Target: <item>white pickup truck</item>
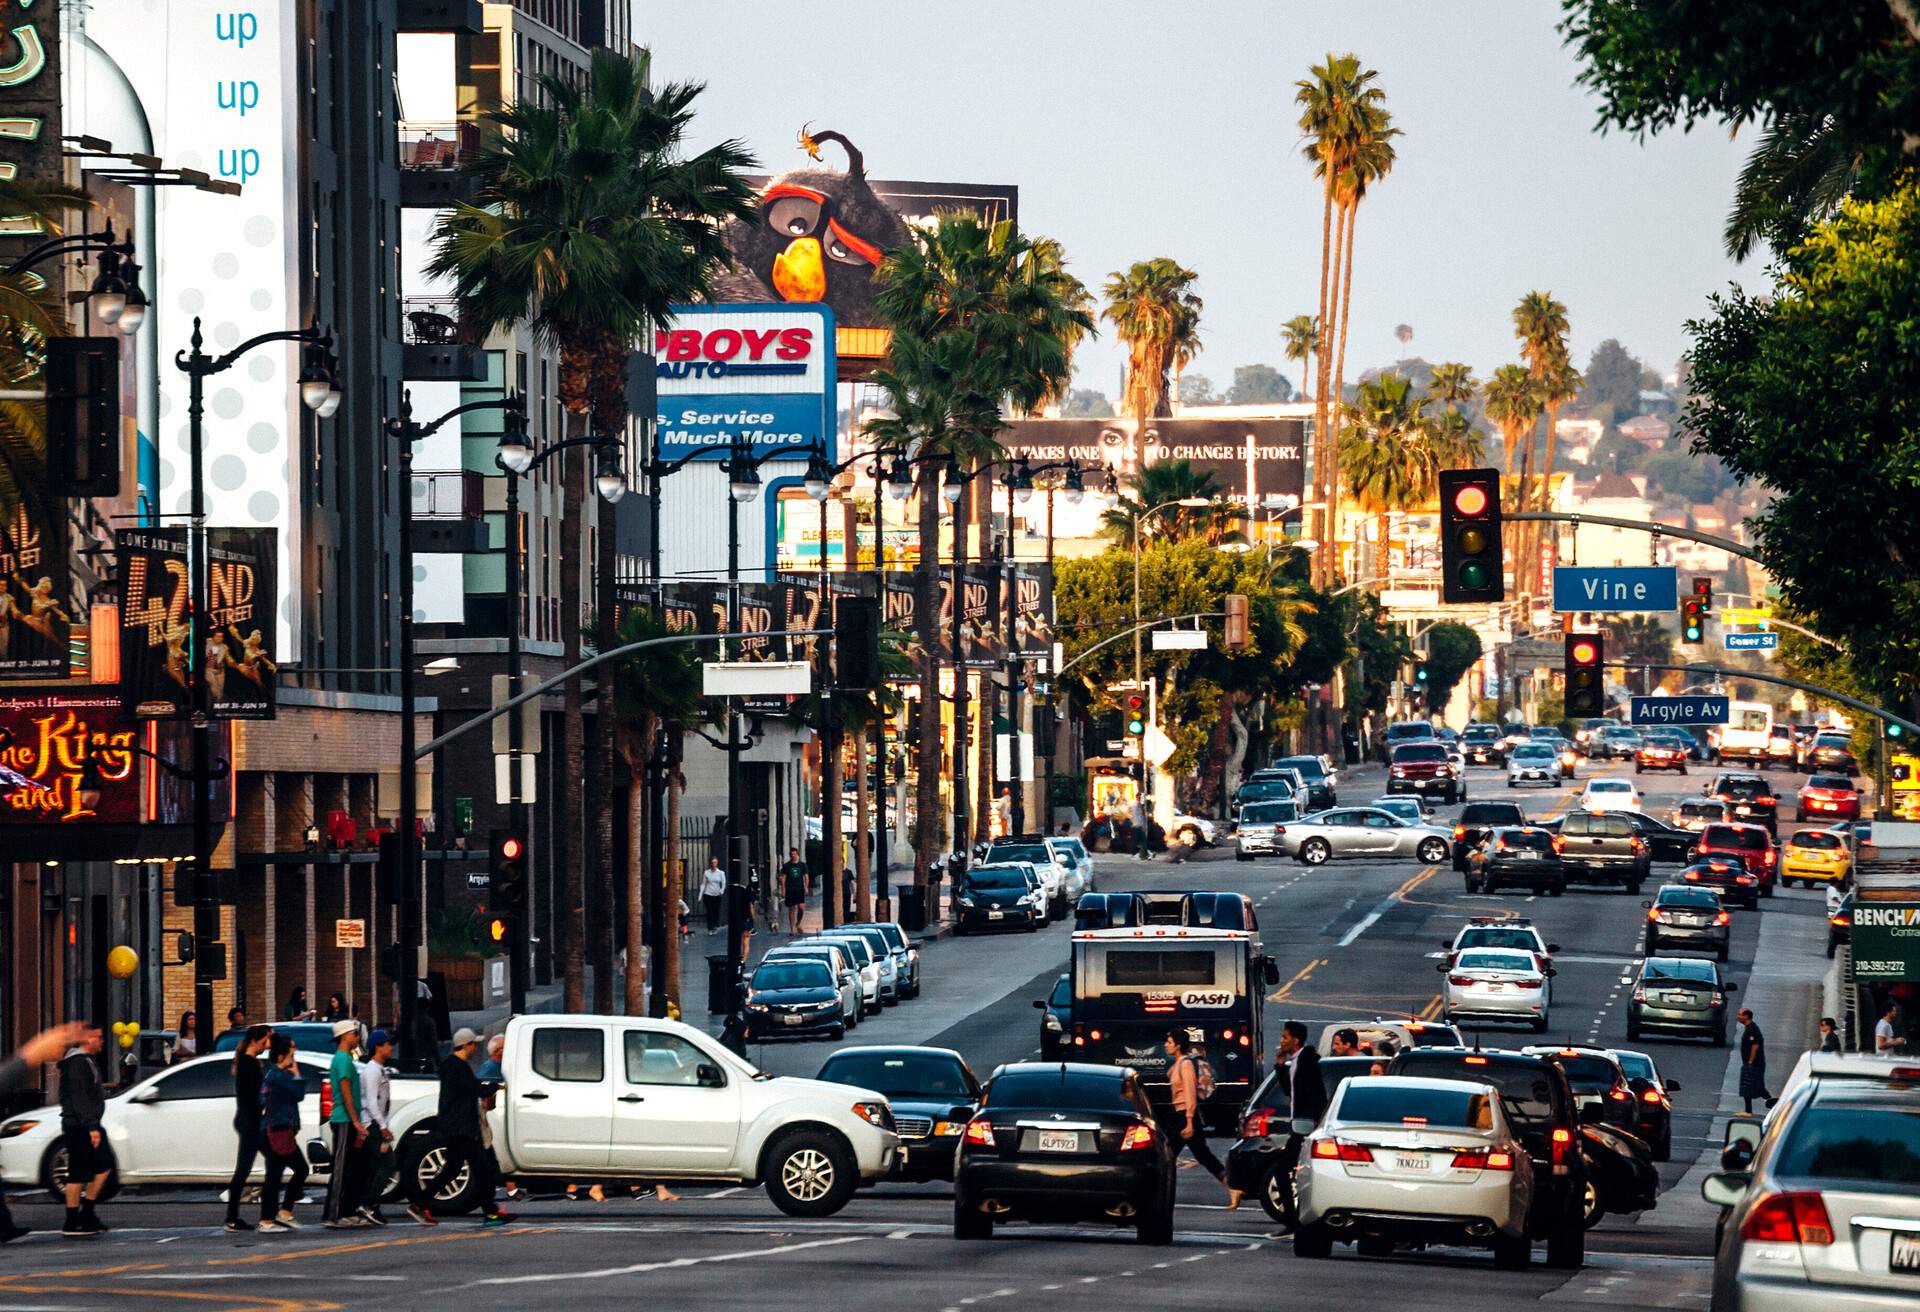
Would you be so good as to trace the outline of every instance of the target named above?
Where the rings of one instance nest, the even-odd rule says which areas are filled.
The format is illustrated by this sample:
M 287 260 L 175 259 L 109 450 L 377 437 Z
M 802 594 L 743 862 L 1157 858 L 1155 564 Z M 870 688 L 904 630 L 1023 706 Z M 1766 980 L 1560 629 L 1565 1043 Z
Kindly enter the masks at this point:
M 899 1150 L 891 1108 L 883 1095 L 847 1086 L 762 1073 L 701 1030 L 673 1021 L 622 1016 L 541 1015 L 515 1017 L 506 1030 L 505 1082 L 488 1117 L 501 1176 L 519 1183 L 641 1183 L 694 1181 L 763 1184 L 775 1205 L 792 1216 L 825 1216 L 841 1210 L 862 1182 L 875 1182 L 889 1174 Z M 392 1124 L 401 1149 L 401 1176 L 430 1177 L 442 1163 L 433 1125 L 438 1103 L 429 1097 L 398 1111 Z M 470 1211 L 481 1202 L 463 1170 L 432 1204 L 437 1214 Z

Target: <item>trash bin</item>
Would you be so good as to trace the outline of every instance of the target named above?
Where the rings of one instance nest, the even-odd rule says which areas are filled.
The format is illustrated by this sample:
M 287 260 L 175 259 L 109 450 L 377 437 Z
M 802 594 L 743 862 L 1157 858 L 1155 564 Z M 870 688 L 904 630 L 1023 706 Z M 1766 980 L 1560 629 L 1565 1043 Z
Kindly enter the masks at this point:
M 729 967 L 729 957 L 722 955 L 707 955 L 708 971 L 708 1010 L 714 1014 L 726 1013 L 731 1009 L 734 980 Z
M 895 909 L 898 922 L 904 933 L 923 933 L 927 928 L 925 899 L 920 895 L 913 884 L 900 884 L 895 886 Z

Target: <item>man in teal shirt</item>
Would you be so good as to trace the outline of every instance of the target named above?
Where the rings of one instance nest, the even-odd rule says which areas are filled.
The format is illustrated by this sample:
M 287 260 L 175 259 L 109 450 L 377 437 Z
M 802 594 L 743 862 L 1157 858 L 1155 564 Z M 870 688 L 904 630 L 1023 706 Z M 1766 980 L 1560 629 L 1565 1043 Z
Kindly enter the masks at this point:
M 358 1022 L 343 1019 L 332 1026 L 337 1047 L 328 1069 L 327 1082 L 332 1101 L 329 1123 L 332 1165 L 324 1214 L 326 1228 L 354 1228 L 369 1224 L 357 1214 L 360 1203 L 359 1166 L 368 1130 L 359 1072 L 353 1054 L 361 1039 Z

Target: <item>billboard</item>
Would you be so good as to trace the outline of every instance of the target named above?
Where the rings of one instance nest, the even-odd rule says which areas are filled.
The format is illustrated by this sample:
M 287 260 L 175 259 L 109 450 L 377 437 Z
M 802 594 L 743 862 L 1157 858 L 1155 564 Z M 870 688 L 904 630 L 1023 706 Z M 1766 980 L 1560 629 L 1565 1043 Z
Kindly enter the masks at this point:
M 654 351 L 657 388 L 657 452 L 663 460 L 709 452 L 717 461 L 738 436 L 757 454 L 783 446 L 822 445 L 831 453 L 834 428 L 835 355 L 834 316 L 825 307 L 762 305 L 681 307 L 672 325 L 657 332 Z
M 271 719 L 275 716 L 277 671 L 272 640 L 276 574 L 276 531 L 271 528 L 216 528 L 209 530 L 210 631 L 205 657 L 209 707 L 216 718 Z
M 182 718 L 188 713 L 189 657 L 186 649 L 190 631 L 187 615 L 189 591 L 185 528 L 123 529 L 117 536 L 120 587 L 120 660 L 122 697 L 127 709 L 140 718 Z
M 1180 417 L 1148 420 L 1142 442 L 1135 443 L 1136 421 L 1129 418 L 1020 419 L 1011 421 L 997 438 L 1010 456 L 1026 456 L 1033 464 L 1066 460 L 1112 469 L 1125 489 L 1141 462 L 1150 465 L 1166 460 L 1187 460 L 1197 470 L 1212 474 L 1228 496 L 1252 505 L 1268 495 L 1303 496 L 1305 420 L 1294 418 L 1217 418 Z
M 56 498 L 35 498 L 31 503 L 24 497 L 0 503 L 0 679 L 61 679 L 69 676 L 71 615 L 67 612 L 69 575 L 64 502 Z
M 123 530 L 119 535 L 121 692 L 125 704 L 138 718 L 182 718 L 190 711 L 189 587 L 185 529 L 176 528 Z M 276 533 L 273 529 L 209 528 L 210 630 L 204 655 L 209 709 L 216 718 L 273 719 L 277 668 L 271 636 L 276 584 Z
M 0 692 L 0 826 L 28 824 L 133 823 L 140 818 L 140 783 L 134 750 L 138 729 L 111 690 L 22 689 Z

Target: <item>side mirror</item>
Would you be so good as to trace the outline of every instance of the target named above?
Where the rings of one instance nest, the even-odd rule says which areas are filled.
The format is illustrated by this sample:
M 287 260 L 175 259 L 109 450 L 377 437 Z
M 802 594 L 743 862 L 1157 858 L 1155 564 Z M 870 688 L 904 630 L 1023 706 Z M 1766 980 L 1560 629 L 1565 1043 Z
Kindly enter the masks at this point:
M 1263 980 L 1268 985 L 1277 985 L 1280 981 L 1280 972 L 1276 961 L 1270 957 L 1265 957 L 1263 961 Z
M 707 1063 L 702 1063 L 696 1066 L 696 1079 L 699 1087 L 710 1088 L 720 1088 L 726 1084 L 719 1066 Z
M 1047 1006 L 1046 1000 L 1041 999 L 1035 999 L 1031 1005 L 1036 1009 L 1045 1010 Z
M 1720 987 L 1724 993 L 1732 993 L 1737 992 L 1739 987 L 1736 983 L 1730 982 L 1725 982 Z
M 1543 972 L 1547 978 L 1557 977 L 1557 970 L 1550 967 Z
M 1707 1175 L 1702 1181 L 1701 1192 L 1703 1199 L 1717 1206 L 1730 1208 L 1738 1204 L 1752 1183 L 1752 1176 L 1744 1170 L 1731 1170 Z
M 1725 1131 L 1723 1151 L 1737 1145 L 1744 1146 L 1750 1158 L 1752 1152 L 1757 1146 L 1762 1135 L 1762 1126 L 1758 1120 L 1746 1118 L 1737 1118 L 1729 1121 Z
M 1682 1086 L 1679 1081 L 1671 1079 L 1665 1080 L 1665 1089 L 1669 1094 L 1680 1090 Z
M 1550 954 L 1559 952 L 1561 949 L 1560 945 L 1556 943 L 1547 943 L 1547 950 Z
M 1447 973 L 1449 967 L 1445 962 L 1436 964 L 1435 969 L 1437 973 Z
M 1643 900 L 1641 906 L 1645 909 L 1649 909 L 1653 907 L 1653 902 L 1650 900 Z

